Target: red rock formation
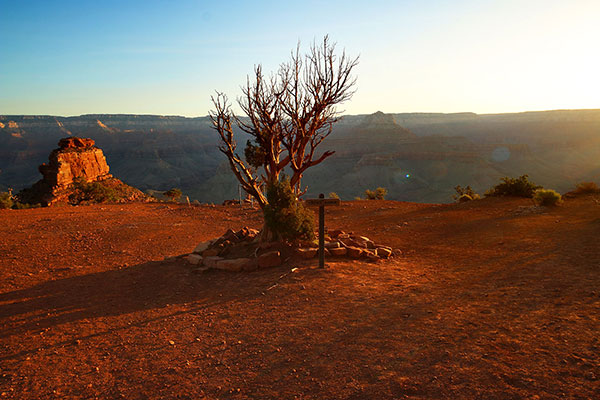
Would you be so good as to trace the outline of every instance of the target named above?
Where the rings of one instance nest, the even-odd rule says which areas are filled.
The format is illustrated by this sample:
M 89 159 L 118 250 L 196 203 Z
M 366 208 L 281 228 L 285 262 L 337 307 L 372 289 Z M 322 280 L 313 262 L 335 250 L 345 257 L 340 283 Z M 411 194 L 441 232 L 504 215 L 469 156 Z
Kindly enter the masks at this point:
M 139 200 L 147 198 L 144 194 L 138 190 L 125 184 L 109 174 L 109 168 L 102 150 L 94 146 L 94 140 L 86 138 L 71 137 L 62 139 L 58 142 L 59 147 L 50 153 L 49 162 L 38 166 L 43 178 L 31 187 L 20 192 L 18 196 L 22 202 L 33 204 L 39 203 L 46 206 L 62 202 L 73 202 L 73 194 L 77 189 L 74 184 L 75 178 L 81 178 L 86 182 L 101 182 L 105 187 L 117 192 L 122 201 L 131 200 Z
M 102 150 L 94 146 L 94 140 L 83 138 L 72 137 L 59 140 L 59 148 L 52 151 L 49 157 L 49 163 L 40 165 L 39 170 L 43 176 L 45 181 L 51 186 L 56 186 L 63 187 L 72 184 L 74 178 L 82 177 L 88 182 L 106 179 L 111 177 L 109 174 L 109 168 Z

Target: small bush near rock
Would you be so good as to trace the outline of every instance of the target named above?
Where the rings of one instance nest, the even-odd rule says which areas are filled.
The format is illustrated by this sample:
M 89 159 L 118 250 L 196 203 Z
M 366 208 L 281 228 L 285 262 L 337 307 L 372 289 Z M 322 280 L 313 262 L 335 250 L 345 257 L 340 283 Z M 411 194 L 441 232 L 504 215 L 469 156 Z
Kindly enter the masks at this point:
M 336 194 L 338 193 L 332 192 L 329 193 L 329 198 L 332 199 L 338 199 L 339 201 L 340 197 Z
M 513 178 L 505 177 L 501 178 L 501 183 L 488 190 L 485 194 L 485 196 L 514 196 L 519 197 L 532 198 L 536 190 L 541 189 L 543 187 L 533 183 L 528 180 L 528 175 L 523 175 L 518 178 Z
M 558 204 L 562 201 L 560 194 L 553 190 L 549 189 L 539 189 L 535 191 L 533 198 L 536 204 L 544 206 L 554 206 Z
M 14 203 L 9 193 L 5 192 L 0 192 L 0 209 L 9 209 L 13 207 Z
M 385 200 L 385 196 L 386 196 L 388 192 L 386 188 L 380 187 L 379 187 L 373 191 L 367 189 L 365 192 L 366 199 L 371 200 Z
M 480 196 L 476 193 L 474 191 L 469 185 L 464 188 L 459 185 L 458 185 L 454 188 L 457 194 L 453 195 L 454 200 L 458 201 L 459 202 L 463 202 L 472 200 L 476 200 L 480 198 Z
M 173 188 L 169 190 L 164 192 L 163 195 L 164 195 L 170 199 L 172 201 L 176 201 L 182 196 L 182 192 L 180 189 L 176 188 Z
M 264 209 L 264 216 L 266 227 L 270 230 L 273 235 L 273 240 L 293 240 L 300 239 L 313 240 L 315 227 L 313 214 L 310 210 L 305 208 L 302 203 L 298 202 L 296 197 L 290 186 L 289 178 L 284 176 L 283 179 L 267 187 L 267 197 L 268 203 Z
M 580 182 L 582 183 L 577 184 L 575 190 L 570 193 L 574 194 L 596 194 L 600 193 L 600 187 L 594 182 Z
M 120 197 L 115 189 L 107 186 L 100 182 L 87 182 L 83 177 L 78 177 L 73 180 L 73 186 L 74 192 L 69 196 L 69 200 L 72 204 L 89 203 L 115 202 L 120 200 Z

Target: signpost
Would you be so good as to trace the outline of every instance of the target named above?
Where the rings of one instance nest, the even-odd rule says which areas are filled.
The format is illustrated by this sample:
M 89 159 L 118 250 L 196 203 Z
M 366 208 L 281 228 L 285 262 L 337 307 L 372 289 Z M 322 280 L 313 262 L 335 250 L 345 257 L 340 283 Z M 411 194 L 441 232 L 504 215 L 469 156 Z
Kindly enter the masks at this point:
M 340 199 L 325 199 L 323 194 L 321 193 L 318 199 L 306 199 L 306 205 L 311 206 L 319 206 L 319 267 L 324 269 L 324 234 L 325 236 L 324 227 L 324 211 L 325 205 L 340 205 Z

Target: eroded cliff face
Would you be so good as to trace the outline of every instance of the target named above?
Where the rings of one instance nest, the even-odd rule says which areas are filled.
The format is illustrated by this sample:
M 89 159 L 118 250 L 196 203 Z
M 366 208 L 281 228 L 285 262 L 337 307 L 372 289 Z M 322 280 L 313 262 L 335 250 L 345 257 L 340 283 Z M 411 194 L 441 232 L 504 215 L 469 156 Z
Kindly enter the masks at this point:
M 75 196 L 82 190 L 77 186 L 83 183 L 102 182 L 103 186 L 118 193 L 120 201 L 141 200 L 147 198 L 142 192 L 123 183 L 109 174 L 109 167 L 102 150 L 96 147 L 93 139 L 71 137 L 62 139 L 58 143 L 59 147 L 50 153 L 49 162 L 38 166 L 43 178 L 31 187 L 20 192 L 18 196 L 22 202 L 47 206 L 57 203 L 78 203 L 82 196 Z

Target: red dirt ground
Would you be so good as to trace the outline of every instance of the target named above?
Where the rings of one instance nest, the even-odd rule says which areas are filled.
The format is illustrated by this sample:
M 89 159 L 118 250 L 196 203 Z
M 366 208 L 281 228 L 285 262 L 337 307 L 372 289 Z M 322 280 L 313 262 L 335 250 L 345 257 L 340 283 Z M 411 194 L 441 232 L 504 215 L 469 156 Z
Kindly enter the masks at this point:
M 593 196 L 566 200 L 563 206 L 551 209 L 538 208 L 526 199 L 490 199 L 455 205 L 430 205 L 382 201 L 343 202 L 342 207 L 328 209 L 327 227 L 354 231 L 402 250 L 403 255 L 383 263 L 337 261 L 320 271 L 308 263 L 246 273 L 215 271 L 199 274 L 185 261 L 164 259 L 190 252 L 198 242 L 219 236 L 228 228 L 260 227 L 260 214 L 237 207 L 193 207 L 164 204 L 105 205 L 23 210 L 0 210 L 0 399 L 66 399 L 70 398 L 151 399 L 379 399 L 392 398 L 581 399 L 600 398 L 600 206 Z

